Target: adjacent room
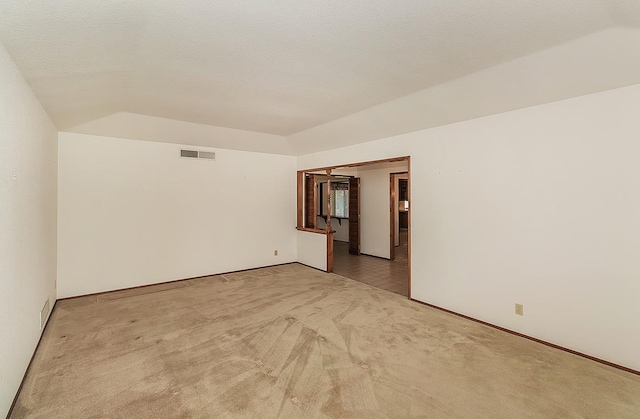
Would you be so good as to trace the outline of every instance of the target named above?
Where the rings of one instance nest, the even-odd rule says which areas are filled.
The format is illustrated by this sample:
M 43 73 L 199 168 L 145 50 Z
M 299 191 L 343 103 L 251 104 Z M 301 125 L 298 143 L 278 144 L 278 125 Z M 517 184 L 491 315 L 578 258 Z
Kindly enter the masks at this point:
M 298 229 L 323 235 L 327 234 L 327 249 L 315 253 L 323 257 L 320 264 L 312 266 L 408 297 L 409 284 L 409 157 L 388 159 L 381 161 L 355 163 L 341 167 L 332 167 L 300 172 L 298 191 L 302 217 L 298 219 Z
M 193 417 L 249 418 L 568 417 L 640 418 L 640 141 L 640 2 L 628 0 L 418 1 L 98 0 L 2 0 L 0 12 L 0 418 Z

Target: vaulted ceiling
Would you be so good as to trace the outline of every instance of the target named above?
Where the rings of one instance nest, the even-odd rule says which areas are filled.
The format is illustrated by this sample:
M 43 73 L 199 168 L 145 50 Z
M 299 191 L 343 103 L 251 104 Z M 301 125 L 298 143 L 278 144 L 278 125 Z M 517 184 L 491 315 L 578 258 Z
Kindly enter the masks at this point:
M 500 0 L 480 1 L 458 0 L 197 0 L 167 1 L 145 0 L 45 1 L 4 0 L 0 2 L 0 38 L 58 128 L 63 130 L 122 111 L 131 113 L 284 136 L 295 134 L 380 104 L 613 27 L 640 28 L 640 2 L 636 0 Z M 640 51 L 631 50 L 624 53 L 638 56 Z

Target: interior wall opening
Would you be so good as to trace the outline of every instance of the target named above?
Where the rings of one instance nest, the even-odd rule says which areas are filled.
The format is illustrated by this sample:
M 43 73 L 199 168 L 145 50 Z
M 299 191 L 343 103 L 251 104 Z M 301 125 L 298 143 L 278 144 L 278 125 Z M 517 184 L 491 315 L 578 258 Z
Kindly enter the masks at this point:
M 361 282 L 405 296 L 410 297 L 410 161 L 409 156 L 389 159 L 298 171 L 298 230 L 326 236 L 326 270 Z

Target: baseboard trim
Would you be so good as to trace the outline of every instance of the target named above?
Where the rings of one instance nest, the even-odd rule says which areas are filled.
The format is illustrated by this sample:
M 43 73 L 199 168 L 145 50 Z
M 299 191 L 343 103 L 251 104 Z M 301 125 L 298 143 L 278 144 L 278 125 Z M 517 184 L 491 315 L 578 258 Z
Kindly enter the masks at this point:
M 30 370 L 35 357 L 47 328 L 56 308 L 57 300 L 53 303 L 53 307 L 50 312 L 37 344 L 29 362 L 26 369 L 20 384 L 18 388 L 8 412 L 6 419 L 10 418 L 12 414 L 22 389 L 28 373 Z
M 295 263 L 312 269 L 317 270 L 324 273 L 328 273 L 327 271 L 301 262 L 293 262 Z
M 59 298 L 55 301 L 62 301 L 86 297 L 111 293 L 123 291 L 143 288 L 186 281 L 218 275 L 225 275 L 261 269 L 287 265 L 298 263 L 299 262 L 285 262 L 283 263 L 270 265 L 238 270 L 205 275 L 180 279 L 172 280 L 149 284 L 106 291 L 79 295 L 70 297 Z
M 362 253 L 359 253 L 362 255 L 371 257 L 387 261 L 392 261 L 390 260 L 392 259 L 379 256 L 369 254 L 360 252 Z
M 549 342 L 533 337 L 496 325 L 462 314 L 431 304 L 420 301 L 410 297 L 410 300 L 423 305 L 469 320 L 518 336 L 535 342 L 585 358 L 632 374 L 640 376 L 640 371 L 586 354 Z

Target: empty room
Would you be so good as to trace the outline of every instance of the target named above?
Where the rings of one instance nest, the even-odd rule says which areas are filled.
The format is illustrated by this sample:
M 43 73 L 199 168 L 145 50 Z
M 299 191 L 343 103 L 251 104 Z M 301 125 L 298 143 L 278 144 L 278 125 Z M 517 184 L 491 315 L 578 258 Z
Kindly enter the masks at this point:
M 4 0 L 0 2 L 0 417 L 15 418 L 639 418 L 640 412 L 640 2 L 629 0 L 364 1 L 152 0 Z

